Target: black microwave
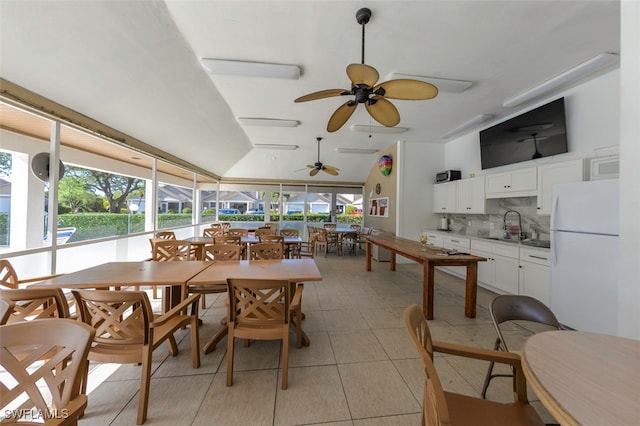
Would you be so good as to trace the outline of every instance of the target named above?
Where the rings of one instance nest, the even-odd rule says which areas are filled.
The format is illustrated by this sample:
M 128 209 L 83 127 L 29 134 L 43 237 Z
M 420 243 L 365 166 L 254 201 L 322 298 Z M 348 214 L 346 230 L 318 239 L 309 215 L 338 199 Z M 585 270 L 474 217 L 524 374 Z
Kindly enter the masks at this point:
M 461 179 L 461 171 L 459 170 L 448 170 L 446 171 L 438 172 L 436 175 L 436 183 L 448 182 L 457 180 Z

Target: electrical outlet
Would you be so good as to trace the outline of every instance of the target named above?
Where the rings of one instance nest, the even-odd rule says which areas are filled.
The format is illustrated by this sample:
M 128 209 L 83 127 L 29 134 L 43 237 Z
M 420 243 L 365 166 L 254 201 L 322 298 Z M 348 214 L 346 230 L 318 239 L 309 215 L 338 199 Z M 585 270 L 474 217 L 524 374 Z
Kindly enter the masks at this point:
M 470 221 L 468 221 L 467 225 L 469 226 L 467 227 L 472 227 L 472 222 Z

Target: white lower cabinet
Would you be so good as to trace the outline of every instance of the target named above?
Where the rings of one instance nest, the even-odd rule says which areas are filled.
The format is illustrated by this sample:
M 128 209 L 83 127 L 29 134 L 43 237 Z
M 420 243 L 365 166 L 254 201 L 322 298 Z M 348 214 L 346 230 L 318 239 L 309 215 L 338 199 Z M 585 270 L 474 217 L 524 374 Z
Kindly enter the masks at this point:
M 502 293 L 513 294 L 518 294 L 519 264 L 517 246 L 509 246 L 478 240 L 471 240 L 471 253 L 478 256 L 485 257 L 487 261 L 478 263 L 478 280 L 481 285 L 487 286 Z
M 519 292 L 519 294 L 533 297 L 539 300 L 548 306 L 550 301 L 550 255 L 549 251 L 533 249 L 528 247 L 520 250 Z

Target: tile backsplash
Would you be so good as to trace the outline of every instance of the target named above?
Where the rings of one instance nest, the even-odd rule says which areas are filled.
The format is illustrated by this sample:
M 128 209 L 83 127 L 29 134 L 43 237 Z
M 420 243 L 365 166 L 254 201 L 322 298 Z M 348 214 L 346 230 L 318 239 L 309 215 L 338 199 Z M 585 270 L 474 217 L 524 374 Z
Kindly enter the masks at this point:
M 471 215 L 459 214 L 451 214 L 447 215 L 449 222 L 449 229 L 454 232 L 464 235 L 482 237 L 502 237 L 504 233 L 504 214 L 509 210 L 515 210 L 521 215 L 522 221 L 522 230 L 529 236 L 531 232 L 537 233 L 540 240 L 549 240 L 550 216 L 539 216 L 537 213 L 537 201 L 536 197 L 519 197 L 517 198 L 507 198 L 498 200 L 498 214 L 487 214 L 483 215 L 475 214 Z M 517 214 L 510 213 L 507 217 L 507 226 L 516 226 L 518 223 Z

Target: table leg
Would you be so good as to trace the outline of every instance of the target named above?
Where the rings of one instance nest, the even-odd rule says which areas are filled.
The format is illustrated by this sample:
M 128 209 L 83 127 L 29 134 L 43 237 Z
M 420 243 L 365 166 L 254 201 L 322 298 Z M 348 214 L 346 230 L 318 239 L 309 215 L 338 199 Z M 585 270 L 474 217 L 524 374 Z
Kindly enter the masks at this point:
M 366 243 L 365 258 L 366 256 L 366 269 L 367 271 L 371 271 L 371 242 L 367 240 Z
M 427 320 L 433 320 L 434 316 L 434 283 L 435 265 L 427 261 L 423 262 L 423 314 Z
M 467 265 L 466 276 L 466 285 L 465 308 L 465 316 L 472 318 L 476 318 L 476 310 L 477 288 L 477 272 L 478 266 L 477 262 L 473 262 Z
M 396 269 L 396 253 L 392 251 L 390 251 L 390 269 L 391 271 L 395 271 Z

